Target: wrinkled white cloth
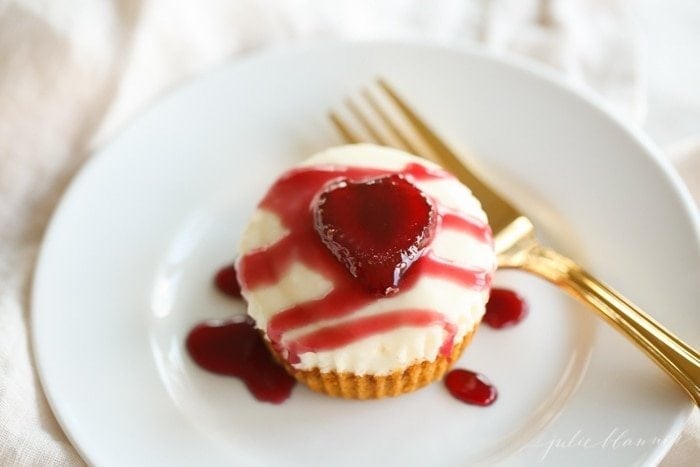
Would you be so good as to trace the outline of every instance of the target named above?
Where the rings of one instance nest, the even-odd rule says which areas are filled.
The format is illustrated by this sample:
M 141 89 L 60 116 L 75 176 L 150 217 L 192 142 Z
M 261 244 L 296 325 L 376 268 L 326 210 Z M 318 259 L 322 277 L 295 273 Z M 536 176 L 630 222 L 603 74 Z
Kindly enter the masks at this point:
M 93 150 L 161 92 L 178 83 L 240 53 L 275 43 L 328 38 L 365 39 L 419 39 L 442 43 L 482 42 L 489 48 L 519 52 L 556 67 L 573 79 L 593 88 L 629 117 L 639 120 L 644 114 L 644 99 L 636 39 L 623 0 L 387 0 L 379 2 L 370 0 L 74 0 L 66 3 L 47 0 L 0 0 L 0 331 L 0 465 L 70 465 L 83 463 L 50 411 L 36 375 L 30 343 L 31 333 L 29 318 L 31 278 L 38 247 L 53 208 L 70 179 Z M 680 451 L 677 463 L 697 456 L 697 432 L 679 448 L 692 447 L 687 453 Z

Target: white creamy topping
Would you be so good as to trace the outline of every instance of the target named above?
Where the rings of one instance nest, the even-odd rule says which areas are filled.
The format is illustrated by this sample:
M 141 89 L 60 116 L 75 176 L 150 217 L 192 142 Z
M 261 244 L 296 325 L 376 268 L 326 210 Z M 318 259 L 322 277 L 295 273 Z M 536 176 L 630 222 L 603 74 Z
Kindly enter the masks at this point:
M 305 370 L 318 368 L 323 372 L 351 372 L 355 374 L 385 375 L 423 361 L 431 361 L 436 358 L 446 337 L 446 331 L 441 324 L 423 327 L 402 327 L 365 338 L 333 350 L 302 353 L 295 368 Z M 484 313 L 489 290 L 475 290 L 445 279 L 424 275 L 406 292 L 376 300 L 346 316 L 315 322 L 284 334 L 283 342 L 330 325 L 351 321 L 357 318 L 408 308 L 433 310 L 443 314 L 457 329 L 453 343 L 457 343 L 479 323 Z M 334 285 L 321 274 L 297 261 L 275 284 L 254 290 L 241 290 L 248 303 L 248 312 L 255 320 L 258 328 L 266 330 L 269 319 L 281 311 L 297 304 L 324 297 Z M 390 172 L 402 170 L 408 163 L 418 163 L 429 168 L 438 168 L 435 164 L 397 150 L 367 144 L 336 147 L 317 154 L 298 165 L 319 167 L 348 166 L 384 169 Z M 467 233 L 446 229 L 438 229 L 429 248 L 429 254 L 443 261 L 464 267 L 491 271 L 495 269 L 496 260 L 492 246 L 479 241 Z M 431 197 L 436 204 L 439 212 L 453 212 L 461 216 L 486 221 L 486 216 L 478 201 L 464 185 L 452 177 L 442 179 L 414 181 L 415 185 Z M 239 258 L 253 250 L 273 244 L 287 233 L 276 214 L 257 209 L 243 234 L 239 247 Z

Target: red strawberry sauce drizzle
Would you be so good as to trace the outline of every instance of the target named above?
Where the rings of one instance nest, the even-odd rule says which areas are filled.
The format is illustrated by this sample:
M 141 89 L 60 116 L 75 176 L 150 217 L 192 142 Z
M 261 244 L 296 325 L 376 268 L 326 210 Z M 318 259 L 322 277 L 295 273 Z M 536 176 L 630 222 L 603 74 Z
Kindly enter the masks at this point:
M 386 312 L 381 314 L 359 318 L 349 322 L 323 328 L 305 335 L 291 343 L 289 350 L 291 355 L 298 355 L 309 349 L 321 351 L 352 343 L 356 340 L 384 331 L 389 331 L 400 326 L 429 326 L 435 324 L 442 324 L 448 335 L 440 353 L 450 352 L 452 348 L 452 342 L 457 328 L 451 323 L 445 321 L 442 314 L 430 310 L 412 309 L 399 310 L 401 311 Z
M 318 321 L 345 316 L 377 299 L 373 294 L 367 292 L 321 242 L 314 228 L 312 205 L 316 196 L 328 183 L 341 179 L 357 181 L 386 174 L 386 170 L 352 167 L 334 167 L 320 168 L 302 167 L 289 172 L 275 183 L 260 204 L 260 208 L 275 214 L 289 233 L 272 246 L 252 251 L 241 258 L 237 277 L 245 289 L 252 290 L 276 283 L 294 262 L 300 262 L 312 270 L 319 272 L 334 285 L 332 291 L 322 298 L 299 304 L 278 313 L 269 320 L 267 332 L 273 346 L 292 363 L 298 362 L 300 353 L 338 348 L 368 336 L 403 326 L 429 326 L 440 324 L 445 328 L 447 336 L 440 353 L 450 355 L 453 345 L 454 327 L 443 315 L 432 310 L 393 310 L 370 318 L 360 318 L 343 323 L 343 328 L 352 332 L 340 332 L 332 327 L 323 329 L 282 342 L 286 332 Z M 477 270 L 460 267 L 441 261 L 428 254 L 417 260 L 401 280 L 399 294 L 412 289 L 421 274 L 444 278 L 478 291 L 490 286 L 491 271 Z M 479 241 L 492 242 L 490 229 L 486 223 L 449 213 L 440 213 L 441 228 L 458 230 L 470 234 Z M 428 168 L 420 164 L 410 163 L 400 172 L 409 182 L 453 177 L 443 171 Z
M 470 235 L 483 243 L 492 244 L 493 242 L 492 232 L 488 225 L 478 219 L 465 217 L 454 213 L 447 212 L 442 214 L 442 228 L 461 231 Z
M 192 329 L 187 337 L 186 346 L 193 360 L 201 367 L 215 373 L 237 377 L 242 380 L 257 400 L 280 404 L 289 397 L 296 381 L 275 361 L 265 346 L 262 336 L 255 328 L 253 320 L 249 317 L 239 316 L 223 322 L 202 322 Z M 431 314 L 437 323 L 442 319 L 439 314 L 428 310 L 405 310 L 400 313 L 390 313 L 358 319 L 351 323 L 349 331 L 345 325 L 330 327 L 308 334 L 298 341 L 299 348 L 293 350 L 297 353 L 303 352 L 303 346 L 323 349 L 326 342 L 336 342 L 380 328 L 390 329 L 397 324 L 393 321 L 398 319 L 400 325 L 430 325 Z M 450 371 L 444 379 L 444 384 L 453 397 L 468 404 L 483 406 L 491 405 L 497 399 L 497 390 L 482 374 L 458 368 Z M 484 320 L 489 325 L 498 329 L 518 323 L 526 316 L 527 302 L 512 290 L 495 288 L 492 292 Z M 222 293 L 230 297 L 237 298 L 229 291 L 237 288 L 234 265 L 227 265 L 217 272 L 214 283 Z M 449 335 L 444 344 L 450 344 L 455 328 L 447 324 L 446 329 Z M 221 276 L 226 276 L 225 287 L 221 287 Z M 230 276 L 233 272 L 235 285 L 231 283 Z M 509 299 L 505 300 L 499 298 L 499 294 Z
M 276 363 L 266 348 L 262 337 L 249 317 L 238 317 L 224 322 L 203 322 L 191 330 L 187 338 L 186 346 L 193 359 L 199 366 L 215 373 L 239 377 L 258 401 L 281 403 L 289 397 L 296 382 L 282 367 Z M 294 343 L 293 354 L 299 354 L 309 348 L 323 349 L 330 344 L 335 345 L 379 331 L 402 325 L 420 326 L 440 323 L 444 325 L 448 335 L 443 345 L 442 354 L 449 351 L 455 330 L 452 324 L 444 322 L 441 314 L 428 310 L 405 310 L 398 312 L 388 312 L 381 315 L 361 318 L 349 323 L 325 328 L 306 335 Z M 473 371 L 457 368 L 450 371 L 444 379 L 444 384 L 454 398 L 471 405 L 489 406 L 497 399 L 497 389 L 482 375 Z M 516 293 L 507 289 L 493 288 L 483 322 L 498 329 L 519 323 L 527 314 L 528 303 Z M 215 277 L 215 284 L 222 293 L 234 298 L 240 297 L 230 291 L 239 289 L 233 264 L 222 268 Z

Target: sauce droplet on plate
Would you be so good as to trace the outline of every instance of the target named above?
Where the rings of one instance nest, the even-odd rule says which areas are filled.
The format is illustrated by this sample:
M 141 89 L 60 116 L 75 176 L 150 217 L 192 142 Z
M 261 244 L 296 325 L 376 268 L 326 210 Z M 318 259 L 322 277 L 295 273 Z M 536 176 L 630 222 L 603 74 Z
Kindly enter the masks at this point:
M 512 290 L 501 288 L 492 288 L 489 300 L 486 306 L 486 311 L 483 320 L 490 327 L 499 329 L 512 326 L 520 322 L 527 316 L 528 310 L 528 304 L 521 296 Z
M 497 390 L 483 375 L 464 369 L 456 369 L 449 372 L 445 379 L 445 385 L 454 398 L 469 404 L 483 406 L 491 405 L 497 398 Z
M 221 293 L 234 298 L 242 298 L 240 286 L 238 282 L 235 266 L 232 264 L 221 268 L 216 274 L 214 278 L 214 285 Z

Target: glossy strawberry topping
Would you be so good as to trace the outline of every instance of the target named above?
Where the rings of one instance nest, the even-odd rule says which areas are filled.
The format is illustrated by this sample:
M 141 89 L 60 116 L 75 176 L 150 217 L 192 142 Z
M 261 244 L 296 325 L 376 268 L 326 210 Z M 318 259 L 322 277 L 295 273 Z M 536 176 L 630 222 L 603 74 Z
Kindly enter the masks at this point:
M 434 235 L 437 215 L 432 203 L 422 192 L 402 176 L 395 174 L 358 182 L 343 180 L 331 184 L 319 197 L 313 208 L 315 229 L 325 245 L 366 290 L 374 294 L 385 295 L 398 291 L 399 281 L 407 270 L 422 254 Z

